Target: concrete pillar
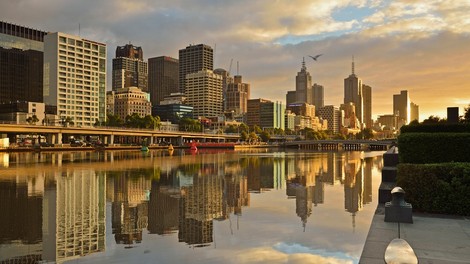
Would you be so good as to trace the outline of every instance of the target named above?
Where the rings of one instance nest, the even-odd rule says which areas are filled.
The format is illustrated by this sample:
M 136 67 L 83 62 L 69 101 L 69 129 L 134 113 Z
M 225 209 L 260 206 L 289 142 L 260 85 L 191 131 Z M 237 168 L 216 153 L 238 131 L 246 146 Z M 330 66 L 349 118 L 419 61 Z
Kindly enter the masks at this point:
M 155 139 L 157 138 L 152 135 L 150 138 L 150 145 L 153 145 L 154 143 L 154 139 Z
M 62 133 L 59 132 L 57 135 L 57 140 L 56 144 L 62 144 L 63 143 L 62 140 Z
M 183 142 L 183 138 L 182 136 L 178 137 L 177 142 L 178 147 L 179 146 L 182 146 L 184 141 Z
M 113 145 L 114 143 L 114 134 L 111 134 L 110 136 L 110 140 L 109 145 Z

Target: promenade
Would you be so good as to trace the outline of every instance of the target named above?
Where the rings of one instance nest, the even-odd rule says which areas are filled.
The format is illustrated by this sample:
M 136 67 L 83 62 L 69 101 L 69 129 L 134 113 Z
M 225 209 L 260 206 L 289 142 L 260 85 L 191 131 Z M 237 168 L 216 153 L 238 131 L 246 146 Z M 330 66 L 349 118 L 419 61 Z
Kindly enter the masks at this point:
M 470 218 L 466 217 L 413 213 L 413 224 L 400 223 L 401 238 L 406 240 L 414 250 L 420 264 L 447 264 L 470 263 Z M 385 210 L 383 205 L 379 205 L 373 218 L 360 260 L 359 264 L 381 264 L 385 263 L 384 258 L 385 250 L 391 240 L 398 237 L 398 223 L 384 222 L 384 214 Z

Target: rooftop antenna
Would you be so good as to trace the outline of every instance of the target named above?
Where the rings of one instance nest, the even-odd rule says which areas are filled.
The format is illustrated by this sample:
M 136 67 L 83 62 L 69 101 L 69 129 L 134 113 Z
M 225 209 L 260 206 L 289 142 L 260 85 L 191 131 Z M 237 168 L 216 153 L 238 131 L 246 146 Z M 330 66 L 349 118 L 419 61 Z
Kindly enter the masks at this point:
M 354 58 L 354 54 L 352 57 L 352 75 L 355 75 L 354 69 L 355 71 Z
M 305 58 L 303 56 L 302 65 L 302 70 L 306 70 L 305 62 Z

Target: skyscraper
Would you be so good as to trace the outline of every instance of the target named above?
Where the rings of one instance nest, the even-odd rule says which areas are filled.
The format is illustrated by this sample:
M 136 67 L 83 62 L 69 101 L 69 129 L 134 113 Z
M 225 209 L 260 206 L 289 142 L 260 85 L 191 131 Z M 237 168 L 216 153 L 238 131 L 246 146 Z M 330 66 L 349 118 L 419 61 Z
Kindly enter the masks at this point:
M 410 121 L 411 116 L 410 105 L 410 100 L 409 95 L 407 90 L 403 90 L 398 94 L 393 95 L 393 113 L 397 115 L 399 119 L 399 123 L 408 124 Z
M 43 63 L 44 37 L 47 33 L 45 32 L 1 21 L 0 22 L 0 102 L 4 103 L 20 101 L 43 102 Z
M 198 72 L 202 70 L 213 70 L 213 50 L 210 46 L 202 44 L 192 45 L 188 46 L 184 49 L 179 49 L 179 89 L 181 93 L 185 93 L 186 84 L 185 79 L 187 74 Z
M 305 61 L 303 58 L 302 64 L 301 71 L 297 73 L 296 80 L 296 98 L 297 102 L 304 102 L 310 104 L 312 104 L 312 78 L 305 65 Z
M 357 77 L 354 71 L 354 59 L 353 57 L 352 66 L 352 72 L 350 76 L 344 79 L 344 104 L 354 103 L 356 111 L 356 116 L 361 124 L 362 124 L 367 128 L 372 128 L 372 90 L 370 86 L 363 84 L 361 79 Z
M 225 110 L 229 112 L 233 111 L 235 115 L 241 115 L 246 114 L 247 110 L 247 102 L 249 98 L 250 94 L 250 84 L 242 82 L 242 75 L 235 75 L 233 83 L 228 83 L 227 88 L 225 102 L 226 106 Z
M 164 100 L 165 96 L 169 96 L 170 94 L 179 92 L 179 61 L 173 58 L 165 56 L 161 56 L 159 57 L 149 58 L 148 63 L 148 84 L 150 96 L 150 100 L 153 106 L 159 105 L 160 101 Z
M 201 117 L 213 117 L 223 115 L 222 90 L 222 77 L 219 75 L 214 73 L 210 70 L 202 70 L 195 73 L 186 74 L 186 90 L 185 94 L 187 97 L 187 104 L 194 107 L 193 114 L 194 118 Z
M 365 127 L 367 128 L 371 128 L 373 123 L 372 118 L 372 90 L 370 86 L 364 84 L 362 85 L 363 103 L 363 123 L 365 123 Z
M 412 102 L 410 102 L 410 122 L 415 120 L 419 122 L 419 106 L 416 104 Z
M 116 56 L 113 60 L 112 91 L 116 91 L 117 89 L 131 87 L 131 86 L 140 88 L 143 92 L 148 92 L 148 69 L 147 62 L 143 62 L 143 52 L 141 47 L 136 47 L 131 44 L 127 44 L 124 46 L 118 46 L 116 49 Z
M 96 121 L 105 122 L 106 106 L 106 44 L 100 43 L 64 33 L 57 32 L 47 34 L 44 38 L 45 45 L 44 58 L 44 102 L 47 104 L 57 106 L 57 113 L 60 118 L 71 117 L 77 126 L 93 126 Z
M 324 88 L 322 85 L 315 83 L 312 88 L 312 95 L 313 97 L 312 102 L 313 104 L 317 109 L 324 106 Z

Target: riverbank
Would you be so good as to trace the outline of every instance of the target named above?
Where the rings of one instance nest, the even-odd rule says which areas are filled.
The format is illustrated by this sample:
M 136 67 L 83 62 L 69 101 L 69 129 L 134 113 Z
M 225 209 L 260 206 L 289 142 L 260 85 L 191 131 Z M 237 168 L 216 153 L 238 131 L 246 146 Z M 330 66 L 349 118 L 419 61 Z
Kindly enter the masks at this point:
M 420 264 L 445 264 L 470 263 L 470 218 L 458 216 L 440 215 L 413 213 L 413 224 L 400 223 L 400 238 L 405 239 L 413 249 L 417 257 Z M 385 250 L 391 240 L 398 237 L 398 223 L 384 222 L 384 214 L 385 210 L 383 205 L 379 205 L 373 217 L 368 235 L 363 250 L 359 263 L 362 264 L 384 264 L 384 258 Z
M 122 145 L 118 144 L 110 145 L 103 147 L 96 148 L 92 146 L 83 146 L 79 147 L 68 144 L 59 144 L 54 146 L 42 147 L 37 146 L 37 147 L 28 146 L 28 147 L 13 146 L 6 148 L 0 148 L 0 152 L 21 152 L 44 151 L 50 152 L 59 151 L 92 151 L 96 150 L 100 151 L 113 150 L 141 150 L 142 147 L 138 145 Z M 245 149 L 270 148 L 276 148 L 280 146 L 277 144 L 251 145 L 225 144 L 210 143 L 206 144 L 198 144 L 196 148 L 205 149 L 203 148 L 222 149 L 242 150 Z M 170 146 L 150 145 L 147 149 L 156 149 L 167 150 Z M 190 147 L 188 144 L 183 146 L 173 146 L 174 149 L 189 149 Z

